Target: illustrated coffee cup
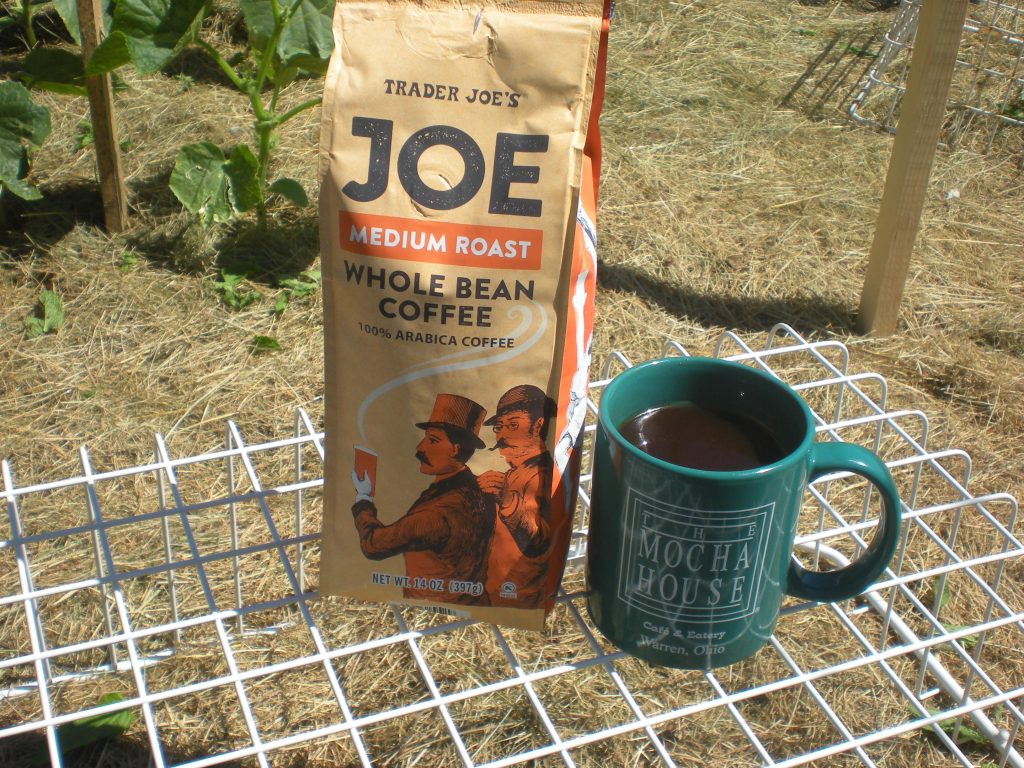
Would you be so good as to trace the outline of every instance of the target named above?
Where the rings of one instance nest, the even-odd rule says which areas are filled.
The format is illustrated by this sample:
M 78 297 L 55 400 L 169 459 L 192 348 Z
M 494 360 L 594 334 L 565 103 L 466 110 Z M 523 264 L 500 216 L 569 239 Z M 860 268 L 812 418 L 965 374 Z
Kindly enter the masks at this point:
M 854 597 L 875 582 L 891 560 L 899 539 L 900 505 L 897 491 L 885 464 L 866 448 L 842 442 L 815 442 L 814 419 L 805 401 L 782 381 L 747 365 L 710 358 L 674 357 L 642 363 L 615 376 L 601 396 L 594 459 L 587 557 L 588 610 L 597 627 L 615 646 L 653 664 L 701 670 L 730 664 L 754 654 L 772 635 L 784 594 L 823 603 Z M 881 498 L 880 520 L 868 547 L 848 566 L 824 573 L 803 568 L 792 555 L 800 507 L 809 481 L 833 472 L 853 472 L 875 485 Z

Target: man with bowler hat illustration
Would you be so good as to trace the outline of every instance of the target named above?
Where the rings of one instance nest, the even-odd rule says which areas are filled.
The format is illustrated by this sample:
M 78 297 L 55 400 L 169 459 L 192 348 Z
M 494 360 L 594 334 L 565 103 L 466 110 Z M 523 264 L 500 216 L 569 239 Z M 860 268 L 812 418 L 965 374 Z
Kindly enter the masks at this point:
M 493 450 L 498 450 L 509 466 L 506 472 L 486 471 L 477 478 L 480 488 L 496 500 L 497 517 L 488 565 L 488 592 L 491 604 L 524 607 L 538 607 L 543 601 L 552 533 L 550 497 L 553 461 L 546 445 L 547 426 L 555 411 L 555 402 L 536 386 L 522 383 L 506 391 L 498 401 L 494 416 L 483 423 L 493 428 L 496 440 Z
M 485 589 L 488 547 L 495 525 L 494 506 L 480 489 L 475 475 L 465 466 L 476 449 L 485 447 L 478 434 L 487 412 L 478 403 L 458 395 L 442 393 L 437 395 L 428 421 L 415 424 L 425 434 L 415 449 L 420 472 L 435 478 L 403 516 L 389 526 L 381 522 L 371 495 L 371 483 L 366 474 L 361 478 L 353 471 L 356 499 L 352 511 L 363 554 L 369 559 L 380 560 L 400 554 L 404 555 L 408 585 L 402 588 L 405 598 L 473 605 L 488 605 Z

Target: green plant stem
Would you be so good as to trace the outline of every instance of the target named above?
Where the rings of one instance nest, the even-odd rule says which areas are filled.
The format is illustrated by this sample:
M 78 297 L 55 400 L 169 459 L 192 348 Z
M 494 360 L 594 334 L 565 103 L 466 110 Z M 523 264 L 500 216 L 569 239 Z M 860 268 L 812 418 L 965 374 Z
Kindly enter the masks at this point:
M 248 90 L 245 82 L 235 71 L 231 66 L 212 45 L 205 41 L 197 38 L 195 43 L 211 57 L 216 64 L 225 74 L 236 88 L 244 93 Z
M 267 79 L 280 38 L 291 15 L 298 6 L 298 1 L 283 12 L 277 0 L 271 0 L 271 6 L 274 19 L 274 28 L 262 54 L 254 81 L 249 88 L 249 96 L 256 118 L 255 131 L 259 141 L 257 160 L 258 164 L 258 176 L 259 198 L 257 205 L 257 213 L 258 223 L 262 226 L 266 219 L 266 194 L 270 147 L 274 132 L 281 121 L 273 114 L 273 109 L 276 104 L 279 91 L 279 86 L 275 85 L 270 101 L 270 110 L 266 108 L 262 100 L 262 91 Z
M 297 0 L 282 11 L 279 0 L 271 0 L 271 7 L 274 20 L 274 28 L 263 53 L 256 75 L 256 87 L 258 91 L 262 91 L 282 34 L 289 21 L 301 4 L 302 0 Z
M 301 103 L 284 113 L 275 118 L 275 123 L 278 127 L 302 112 L 319 105 L 322 101 L 322 97 L 317 97 Z
M 260 58 L 255 77 L 250 80 L 243 80 L 213 46 L 202 40 L 196 41 L 207 53 L 240 91 L 248 95 L 255 119 L 254 128 L 258 143 L 257 156 L 258 169 L 257 174 L 259 194 L 256 210 L 259 225 L 264 226 L 266 218 L 267 183 L 271 145 L 277 128 L 300 113 L 321 103 L 321 98 L 317 97 L 306 101 L 280 115 L 275 114 L 281 87 L 275 84 L 267 105 L 263 100 L 263 90 L 266 85 L 280 39 L 289 20 L 301 4 L 302 0 L 296 0 L 282 10 L 279 0 L 270 0 L 274 21 L 274 28 Z
M 269 70 L 281 36 L 290 14 L 282 14 L 278 0 L 271 0 L 271 4 L 274 21 L 274 28 L 261 57 L 255 80 L 255 88 L 257 93 L 261 92 L 266 81 Z
M 22 25 L 24 34 L 29 48 L 35 48 L 37 41 L 32 24 L 32 15 L 31 0 L 22 0 L 21 8 L 22 18 Z
M 258 123 L 256 129 L 259 140 L 258 157 L 258 174 L 259 196 L 257 204 L 257 217 L 259 225 L 264 226 L 266 219 L 266 193 L 270 148 L 275 126 L 271 121 Z
M 266 186 L 267 168 L 273 132 L 276 126 L 272 115 L 268 115 L 261 98 L 262 83 L 265 79 L 274 48 L 270 47 L 264 51 L 260 64 L 260 73 L 254 81 L 245 81 L 210 43 L 198 38 L 195 43 L 202 48 L 225 74 L 236 88 L 248 96 L 256 119 L 254 129 L 258 139 L 258 174 L 259 198 L 257 205 L 257 216 L 260 227 L 266 223 Z M 280 36 L 275 12 L 275 39 Z
M 257 213 L 258 223 L 262 226 L 266 219 L 266 192 L 270 147 L 275 129 L 277 124 L 273 115 L 268 113 L 263 103 L 261 89 L 253 82 L 249 88 L 248 93 L 255 118 L 254 128 L 258 141 L 258 149 L 257 158 L 258 168 L 257 177 L 259 193 L 257 205 Z M 272 55 L 264 51 L 264 58 Z

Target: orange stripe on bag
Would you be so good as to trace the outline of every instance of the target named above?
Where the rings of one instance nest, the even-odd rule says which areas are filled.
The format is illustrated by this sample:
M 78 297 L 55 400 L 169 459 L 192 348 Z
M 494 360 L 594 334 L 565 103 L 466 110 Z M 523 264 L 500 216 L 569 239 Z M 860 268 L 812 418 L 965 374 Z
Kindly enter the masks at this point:
M 339 237 L 342 250 L 361 255 L 426 263 L 497 269 L 536 270 L 540 268 L 543 236 L 542 230 L 500 227 L 433 221 L 341 211 L 339 215 Z

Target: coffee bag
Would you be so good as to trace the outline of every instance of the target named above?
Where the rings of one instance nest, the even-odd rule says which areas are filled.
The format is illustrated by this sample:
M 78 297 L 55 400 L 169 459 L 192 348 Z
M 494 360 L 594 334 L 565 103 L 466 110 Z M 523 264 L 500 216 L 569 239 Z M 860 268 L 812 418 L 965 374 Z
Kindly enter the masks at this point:
M 595 222 L 599 152 L 597 124 L 603 89 L 608 10 L 604 2 L 452 2 L 448 0 L 338 0 L 334 22 L 335 47 L 325 86 L 320 150 L 320 219 L 325 308 L 325 493 L 320 592 L 368 599 L 410 602 L 497 623 L 539 630 L 558 587 L 571 534 L 579 472 L 579 443 L 585 412 L 596 275 Z

